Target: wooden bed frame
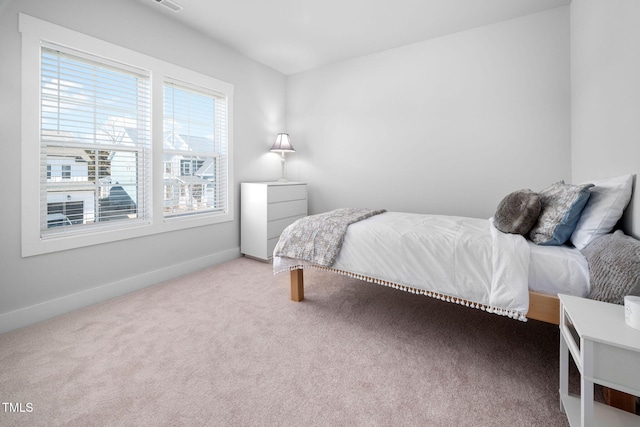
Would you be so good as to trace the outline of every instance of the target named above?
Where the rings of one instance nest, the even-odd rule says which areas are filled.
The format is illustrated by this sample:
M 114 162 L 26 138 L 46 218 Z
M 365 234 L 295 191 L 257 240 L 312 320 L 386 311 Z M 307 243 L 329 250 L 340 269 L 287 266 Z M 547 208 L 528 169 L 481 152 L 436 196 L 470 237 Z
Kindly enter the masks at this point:
M 557 296 L 533 291 L 529 291 L 529 309 L 527 314 L 527 318 L 541 321 L 557 325 L 559 325 L 560 317 L 560 303 Z M 304 300 L 304 280 L 303 269 L 290 270 L 291 300 L 298 302 Z M 340 272 L 336 270 L 326 269 L 329 271 Z

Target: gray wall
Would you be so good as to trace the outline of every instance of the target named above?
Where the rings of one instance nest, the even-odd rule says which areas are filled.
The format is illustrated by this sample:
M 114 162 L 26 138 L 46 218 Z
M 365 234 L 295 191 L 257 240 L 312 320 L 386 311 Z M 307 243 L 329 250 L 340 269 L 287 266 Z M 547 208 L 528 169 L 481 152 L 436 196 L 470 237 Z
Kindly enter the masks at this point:
M 640 174 L 640 24 L 640 2 L 636 0 L 603 1 L 599 0 L 573 0 L 571 4 L 572 120 L 572 155 L 573 177 L 576 182 L 612 177 L 630 173 Z M 640 198 L 635 194 L 623 218 L 624 231 L 640 238 Z
M 343 206 L 359 206 L 401 211 L 449 214 L 489 218 L 501 199 L 509 192 L 524 188 L 539 190 L 560 179 L 571 180 L 569 8 L 563 7 L 394 49 L 290 76 L 287 83 L 287 124 L 298 152 L 291 156 L 290 170 L 297 179 L 309 182 L 310 212 L 315 213 Z
M 18 29 L 18 12 L 23 12 L 33 16 L 161 59 L 234 84 L 235 189 L 238 193 L 240 181 L 278 179 L 281 166 L 276 155 L 268 152 L 276 133 L 285 130 L 285 75 L 238 54 L 192 30 L 175 23 L 170 17 L 131 0 L 94 1 L 80 0 L 9 0 L 0 3 L 0 127 L 3 155 L 0 180 L 3 184 L 4 207 L 1 211 L 0 280 L 0 332 L 29 323 L 219 262 L 239 256 L 239 194 L 236 193 L 235 221 L 227 223 L 26 258 L 21 258 L 20 219 L 20 169 L 21 41 Z

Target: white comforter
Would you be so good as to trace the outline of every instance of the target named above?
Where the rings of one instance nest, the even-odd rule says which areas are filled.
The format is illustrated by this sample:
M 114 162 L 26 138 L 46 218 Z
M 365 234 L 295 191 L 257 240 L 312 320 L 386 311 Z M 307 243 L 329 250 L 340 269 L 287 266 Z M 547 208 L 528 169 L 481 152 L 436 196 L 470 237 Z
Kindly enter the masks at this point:
M 530 248 L 523 236 L 500 233 L 489 220 L 463 217 L 387 212 L 353 224 L 348 227 L 341 250 L 331 268 L 342 271 L 426 291 L 428 295 L 461 299 L 488 311 L 525 320 L 528 309 L 528 275 Z M 296 266 L 309 266 L 296 260 L 286 258 L 274 257 L 274 272 L 278 273 Z

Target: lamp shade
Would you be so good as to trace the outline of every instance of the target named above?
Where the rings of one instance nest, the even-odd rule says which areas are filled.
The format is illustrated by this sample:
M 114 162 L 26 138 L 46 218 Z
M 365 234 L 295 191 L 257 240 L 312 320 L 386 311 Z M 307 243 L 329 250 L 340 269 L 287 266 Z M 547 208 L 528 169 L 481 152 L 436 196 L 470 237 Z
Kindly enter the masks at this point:
M 285 152 L 295 152 L 295 150 L 292 146 L 290 142 L 289 135 L 286 133 L 279 133 L 276 138 L 276 140 L 270 150 L 270 151 Z

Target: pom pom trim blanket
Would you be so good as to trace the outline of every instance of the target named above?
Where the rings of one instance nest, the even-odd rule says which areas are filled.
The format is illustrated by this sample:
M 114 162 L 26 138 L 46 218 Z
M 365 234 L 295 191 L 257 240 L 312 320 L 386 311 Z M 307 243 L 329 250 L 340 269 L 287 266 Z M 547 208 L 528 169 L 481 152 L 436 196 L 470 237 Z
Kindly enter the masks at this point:
M 525 321 L 529 303 L 528 274 L 530 248 L 523 236 L 502 233 L 495 228 L 491 220 L 461 217 L 390 212 L 384 212 L 353 223 L 346 228 L 340 248 L 332 265 L 323 265 L 301 258 L 283 256 L 278 250 L 274 251 L 274 273 L 304 268 L 318 267 L 331 269 L 351 276 L 413 292 L 455 302 L 462 301 L 466 305 Z

